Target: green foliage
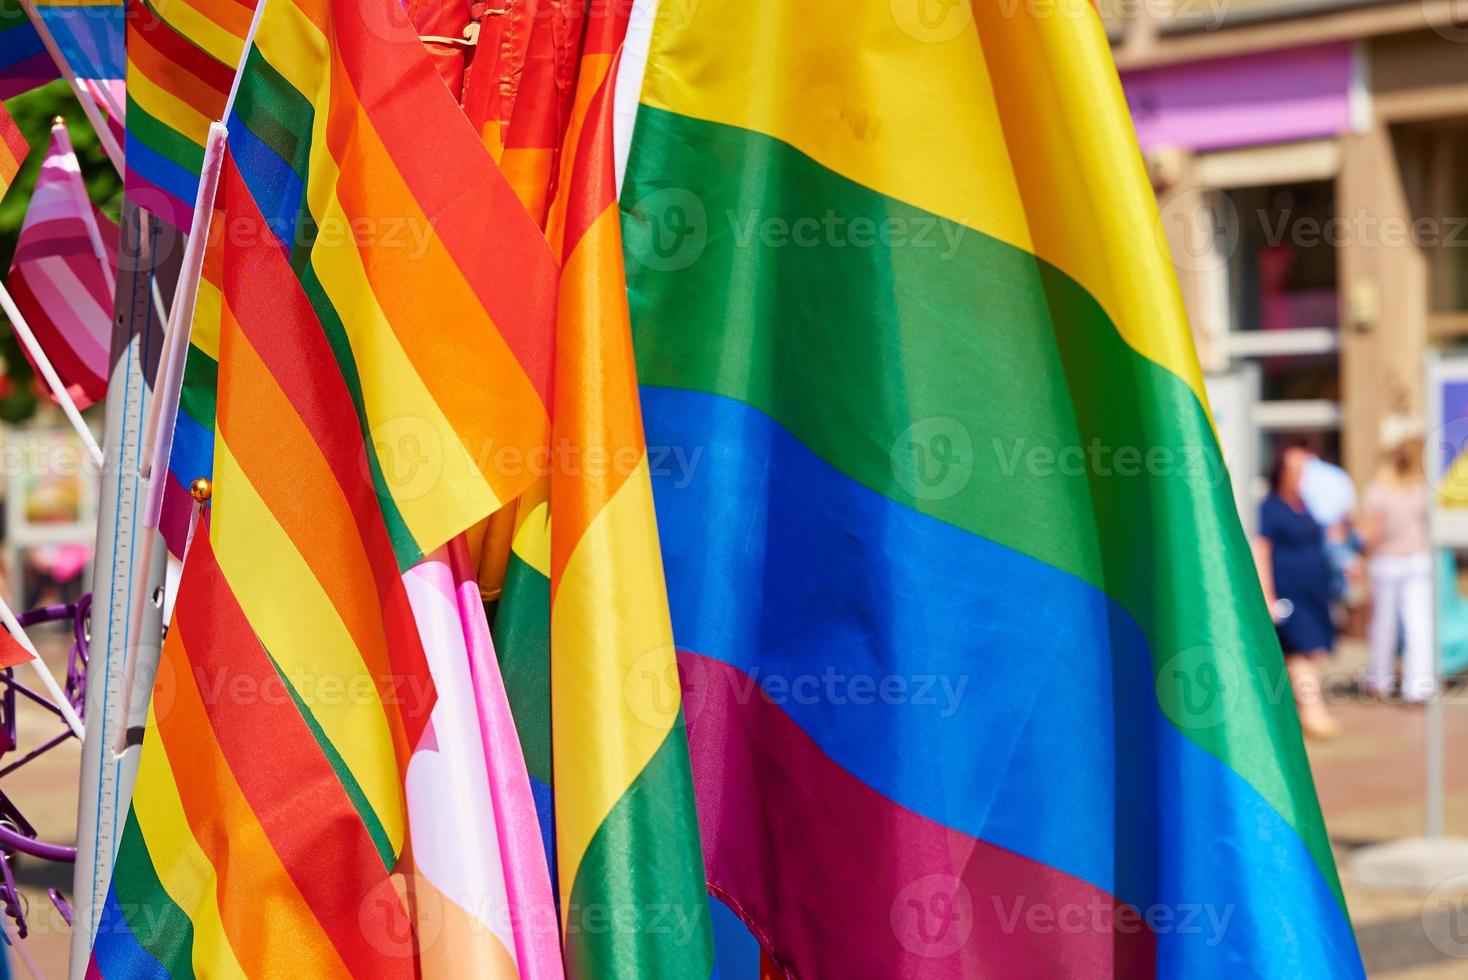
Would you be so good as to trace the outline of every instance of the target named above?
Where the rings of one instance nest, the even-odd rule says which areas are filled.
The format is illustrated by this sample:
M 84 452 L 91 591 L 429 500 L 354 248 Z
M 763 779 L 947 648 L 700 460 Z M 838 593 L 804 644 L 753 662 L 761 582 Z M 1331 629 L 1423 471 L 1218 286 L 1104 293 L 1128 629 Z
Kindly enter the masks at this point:
M 17 177 L 0 202 L 0 270 L 8 270 L 31 195 L 50 137 L 51 121 L 57 114 L 66 118 L 68 131 L 77 155 L 91 199 L 116 221 L 120 210 L 122 187 L 120 178 L 106 156 L 98 138 L 64 81 L 57 80 L 4 103 L 32 148 Z M 7 422 L 19 422 L 33 414 L 37 405 L 32 371 L 6 318 L 0 317 L 0 362 L 9 389 L 0 400 L 0 418 Z

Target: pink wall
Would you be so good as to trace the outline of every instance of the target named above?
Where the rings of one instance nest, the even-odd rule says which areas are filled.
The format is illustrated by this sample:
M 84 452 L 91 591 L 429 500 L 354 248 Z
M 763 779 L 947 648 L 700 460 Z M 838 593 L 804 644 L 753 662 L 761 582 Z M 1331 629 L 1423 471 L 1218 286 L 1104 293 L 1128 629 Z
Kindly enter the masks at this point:
M 1350 89 L 1353 66 L 1351 41 L 1125 72 L 1122 79 L 1142 149 L 1160 145 L 1175 145 L 1198 149 L 1209 149 L 1330 136 L 1350 128 Z

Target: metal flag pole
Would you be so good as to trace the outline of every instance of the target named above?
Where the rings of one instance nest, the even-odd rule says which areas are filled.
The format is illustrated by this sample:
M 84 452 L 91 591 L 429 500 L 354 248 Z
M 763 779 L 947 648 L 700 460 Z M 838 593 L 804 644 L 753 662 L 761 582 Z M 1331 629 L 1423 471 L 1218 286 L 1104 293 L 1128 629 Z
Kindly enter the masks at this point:
M 118 143 L 91 94 L 79 81 L 45 22 L 38 13 L 32 0 L 20 0 L 22 6 L 61 75 L 68 83 L 89 122 L 93 127 L 104 150 L 121 177 L 125 172 L 123 149 Z
M 138 752 L 114 755 L 109 740 L 123 701 L 124 666 L 130 650 L 137 647 L 157 648 L 162 640 L 161 604 L 148 603 L 142 623 L 129 623 L 132 596 L 140 590 L 146 596 L 160 595 L 166 563 L 156 552 L 145 563 L 144 552 L 162 549 L 161 539 L 149 546 L 140 534 L 145 498 L 140 478 L 143 416 L 148 397 L 146 382 L 154 374 L 163 326 L 151 297 L 161 268 L 171 268 L 178 257 L 178 233 L 128 201 L 123 202 L 111 368 L 106 406 L 106 462 L 102 471 L 97 544 L 93 568 L 93 656 L 88 668 L 87 737 L 83 743 L 78 802 L 77 843 L 73 899 L 75 909 L 69 977 L 83 980 L 109 882 L 118 840 L 136 772 Z

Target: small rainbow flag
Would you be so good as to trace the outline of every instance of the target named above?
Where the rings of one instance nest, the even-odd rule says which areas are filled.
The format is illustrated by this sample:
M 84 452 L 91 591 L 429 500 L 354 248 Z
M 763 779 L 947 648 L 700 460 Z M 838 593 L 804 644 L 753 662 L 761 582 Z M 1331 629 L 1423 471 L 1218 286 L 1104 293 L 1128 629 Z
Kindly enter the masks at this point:
M 253 0 L 129 0 L 127 15 L 126 191 L 128 198 L 183 231 L 190 229 L 209 125 L 221 119 L 253 15 Z
M 35 11 L 55 42 L 60 54 L 80 82 L 106 83 L 119 82 L 125 77 L 125 54 L 124 7 L 121 0 L 35 0 Z M 122 108 L 104 103 L 103 108 L 111 112 Z

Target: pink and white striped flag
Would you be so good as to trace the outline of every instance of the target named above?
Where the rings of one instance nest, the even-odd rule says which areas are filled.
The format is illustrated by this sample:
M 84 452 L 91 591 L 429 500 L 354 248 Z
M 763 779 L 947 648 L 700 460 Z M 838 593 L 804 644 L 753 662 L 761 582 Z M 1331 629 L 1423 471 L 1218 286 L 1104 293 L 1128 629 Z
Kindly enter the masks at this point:
M 53 125 L 50 142 L 18 240 L 7 282 L 15 302 L 80 409 L 101 399 L 106 391 L 118 241 L 118 227 L 94 207 L 87 195 L 80 168 L 64 124 Z

